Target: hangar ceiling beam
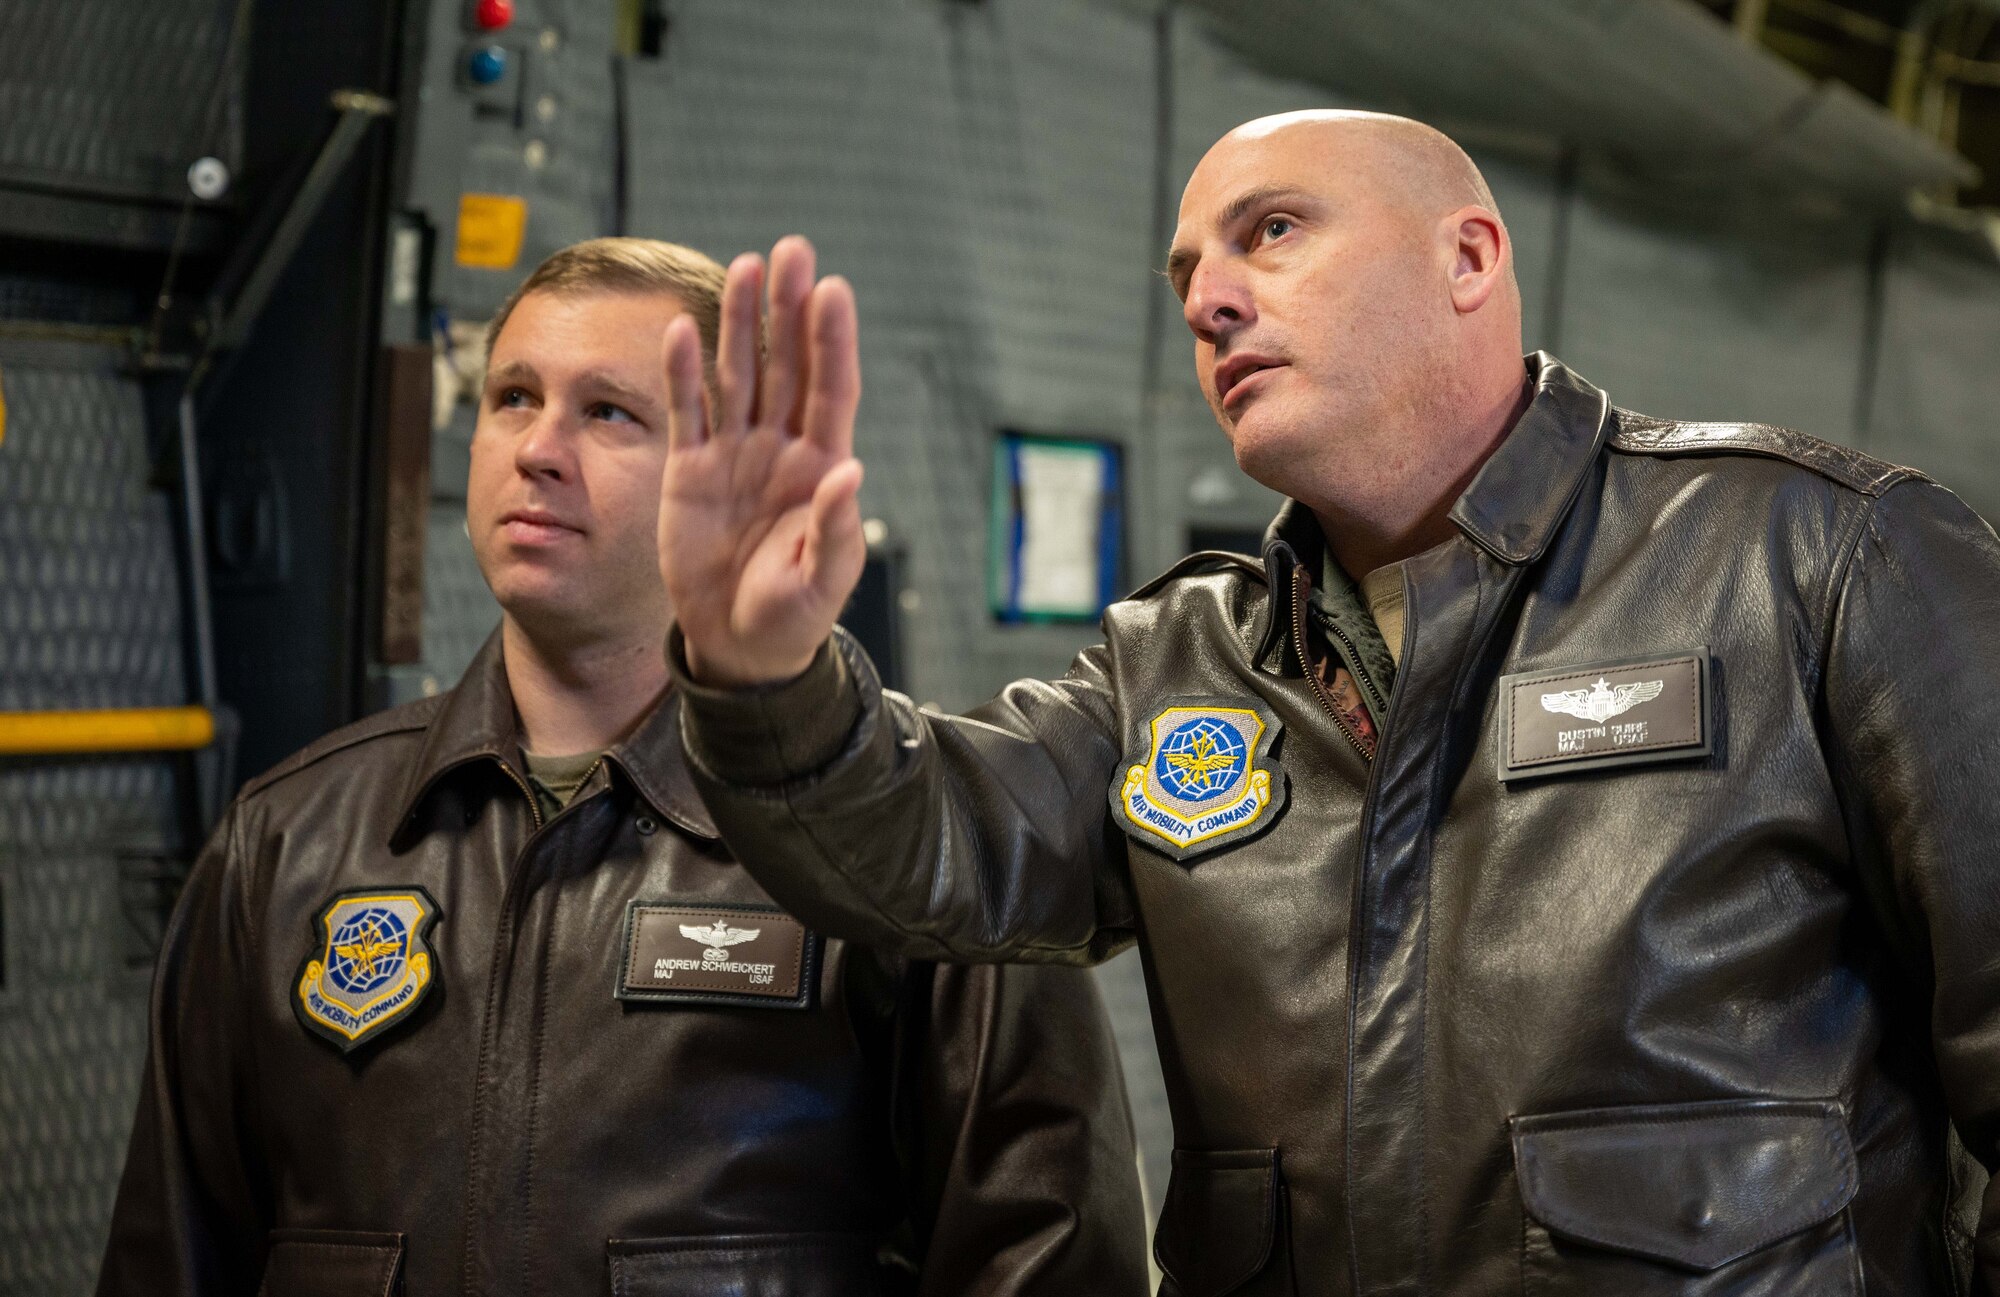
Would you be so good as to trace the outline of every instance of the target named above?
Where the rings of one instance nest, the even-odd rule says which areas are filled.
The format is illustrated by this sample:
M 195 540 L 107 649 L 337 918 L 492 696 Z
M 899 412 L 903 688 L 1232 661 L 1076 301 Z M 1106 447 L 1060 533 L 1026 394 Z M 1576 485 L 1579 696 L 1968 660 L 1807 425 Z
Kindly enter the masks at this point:
M 1216 38 L 1268 72 L 1325 86 L 1339 95 L 1447 122 L 1477 122 L 1567 141 L 1664 178 L 1734 180 L 1827 193 L 1878 208 L 1901 207 L 1910 191 L 1974 183 L 1978 172 L 1965 158 L 1838 82 L 1816 82 L 1763 49 L 1753 47 L 1691 0 L 1383 0 L 1367 5 L 1331 5 L 1318 0 L 1270 0 L 1252 9 L 1223 0 L 1183 0 L 1185 7 L 1204 13 Z

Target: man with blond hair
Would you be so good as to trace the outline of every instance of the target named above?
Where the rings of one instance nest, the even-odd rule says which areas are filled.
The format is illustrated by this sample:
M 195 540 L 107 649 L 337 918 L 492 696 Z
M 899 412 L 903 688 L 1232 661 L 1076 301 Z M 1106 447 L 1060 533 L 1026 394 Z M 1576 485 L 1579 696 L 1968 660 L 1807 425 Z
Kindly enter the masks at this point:
M 703 420 L 693 331 L 668 333 L 674 407 L 660 540 L 691 766 L 725 837 L 782 904 L 829 929 L 930 958 L 1090 963 L 1136 941 L 1144 952 L 1178 1146 L 1156 1247 L 1170 1297 L 1676 1297 L 2000 1292 L 2000 1000 L 2000 539 L 1961 502 L 1920 475 L 1780 428 L 1679 422 L 1630 413 L 1546 353 L 1526 357 L 1507 229 L 1469 158 L 1431 127 L 1377 114 L 1310 112 L 1248 122 L 1211 148 L 1188 181 L 1166 267 L 1193 338 L 1196 375 L 1243 470 L 1289 498 L 1256 557 L 1198 554 L 1104 614 L 1104 635 L 1059 682 L 1019 682 L 966 718 L 942 716 L 887 691 L 833 617 L 861 565 L 850 427 L 859 380 L 852 295 L 839 280 L 813 284 L 810 248 L 786 240 L 771 255 L 769 365 L 756 364 L 758 260 L 740 260 L 725 291 L 716 418 Z
M 147 1075 L 99 1293 L 303 1297 L 361 1294 L 784 1294 L 788 1297 L 1063 1297 L 1144 1293 L 1143 1222 L 1119 1064 L 1092 984 L 1081 970 L 946 969 L 827 938 L 778 906 L 728 854 L 694 792 L 676 742 L 679 706 L 658 651 L 672 614 L 653 554 L 668 419 L 661 338 L 681 318 L 712 354 L 724 271 L 701 253 L 652 240 L 601 239 L 560 251 L 532 274 L 494 319 L 467 486 L 467 533 L 503 619 L 455 690 L 337 730 L 244 787 L 188 879 L 158 965 Z

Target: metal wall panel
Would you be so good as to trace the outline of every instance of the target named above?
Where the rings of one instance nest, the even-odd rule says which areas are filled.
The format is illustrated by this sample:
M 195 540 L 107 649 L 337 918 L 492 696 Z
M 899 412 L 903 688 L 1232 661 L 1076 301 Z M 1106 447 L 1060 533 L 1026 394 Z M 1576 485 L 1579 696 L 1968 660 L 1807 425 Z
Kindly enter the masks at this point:
M 1919 468 L 1954 490 L 1990 522 L 2000 523 L 2000 383 L 2000 270 L 1991 257 L 1932 231 L 1905 228 L 1893 243 L 1883 290 L 1883 324 L 1869 428 L 1858 442 L 1869 453 Z
M 403 204 L 436 232 L 427 298 L 448 321 L 483 322 L 539 262 L 561 247 L 613 231 L 619 166 L 612 25 L 617 7 L 602 0 L 519 0 L 511 26 L 490 36 L 468 31 L 465 6 L 456 0 L 428 0 L 422 12 L 425 52 Z M 380 700 L 396 702 L 454 684 L 501 615 L 478 571 L 463 527 L 465 482 L 475 408 L 464 400 L 434 434 L 431 477 L 433 504 L 424 553 L 423 662 L 389 673 Z M 518 262 L 504 269 L 460 265 L 455 258 L 459 198 L 465 192 L 517 196 L 527 204 L 527 223 Z M 484 111 L 463 80 L 462 66 L 472 49 L 496 41 L 509 51 L 511 108 L 505 112 Z
M 177 589 L 166 499 L 146 486 L 149 469 L 141 395 L 137 383 L 102 370 L 35 368 L 1 361 L 7 391 L 10 429 L 0 447 L 0 708 L 172 704 L 186 700 L 180 668 Z
M 798 230 L 815 238 L 823 270 L 849 275 L 861 301 L 865 396 L 857 438 L 870 470 L 863 507 L 909 545 L 909 582 L 920 601 L 904 610 L 914 695 L 950 707 L 966 707 L 1016 675 L 1059 673 L 1091 628 L 995 627 L 986 609 L 984 554 L 991 439 L 1001 427 L 1110 436 L 1127 444 L 1129 465 L 1151 451 L 1134 440 L 1139 417 L 1152 177 L 1151 28 L 1143 19 L 1049 0 L 969 6 L 890 0 L 831 6 L 796 3 L 744 6 L 708 1 L 675 5 L 666 59 L 628 67 L 632 232 L 690 243 L 722 259 Z
M 1563 294 L 1562 358 L 1623 406 L 1665 417 L 1770 421 L 1841 442 L 1852 438 L 1864 347 L 1868 223 L 1750 208 L 1719 195 L 1709 207 L 1663 210 L 1587 188 L 1576 205 Z
M 519 0 L 511 26 L 491 35 L 474 34 L 466 25 L 467 6 L 455 0 L 428 0 L 421 100 L 410 161 L 407 207 L 422 212 L 439 234 L 431 292 L 454 319 L 484 320 L 537 262 L 564 245 L 610 232 L 616 174 L 612 28 L 616 6 L 601 0 Z M 528 217 L 519 263 L 509 270 L 464 266 L 454 260 L 458 204 L 461 193 L 511 194 L 527 201 Z M 510 53 L 509 109 L 501 113 L 483 112 L 465 85 L 462 66 L 473 48 L 497 42 Z
M 130 895 L 134 863 L 153 873 L 178 850 L 174 766 L 168 759 L 96 758 L 0 760 L 0 1221 L 0 1294 L 81 1294 L 94 1278 L 134 1105 L 144 1045 L 149 925 L 157 895 Z M 8 404 L 8 432 L 0 447 L 0 709 L 166 705 L 185 701 L 173 540 L 164 497 L 149 488 L 146 433 L 137 383 L 107 368 L 101 354 L 39 350 L 26 357 L 0 350 L 0 377 Z
M 221 144 L 206 136 L 207 108 L 221 81 L 235 0 L 10 0 L 0 7 L 0 183 L 15 181 L 95 196 L 178 200 L 186 193 L 186 168 L 200 156 L 218 152 L 233 171 L 239 166 L 242 126 L 240 83 L 225 87 L 218 123 Z

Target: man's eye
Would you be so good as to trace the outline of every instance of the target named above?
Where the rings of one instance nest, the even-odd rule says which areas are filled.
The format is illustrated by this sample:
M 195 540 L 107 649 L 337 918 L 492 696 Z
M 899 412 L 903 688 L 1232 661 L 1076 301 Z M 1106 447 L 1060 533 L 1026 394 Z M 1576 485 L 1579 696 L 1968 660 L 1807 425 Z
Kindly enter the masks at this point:
M 1287 218 L 1279 217 L 1274 217 L 1266 220 L 1261 227 L 1261 233 L 1265 241 L 1270 241 L 1282 237 L 1294 228 L 1294 223 Z
M 517 387 L 511 387 L 503 390 L 498 396 L 496 404 L 501 408 L 514 408 L 526 402 L 528 398 L 524 390 Z
M 621 407 L 605 402 L 600 402 L 590 406 L 587 412 L 589 417 L 612 422 L 634 422 L 633 416 Z

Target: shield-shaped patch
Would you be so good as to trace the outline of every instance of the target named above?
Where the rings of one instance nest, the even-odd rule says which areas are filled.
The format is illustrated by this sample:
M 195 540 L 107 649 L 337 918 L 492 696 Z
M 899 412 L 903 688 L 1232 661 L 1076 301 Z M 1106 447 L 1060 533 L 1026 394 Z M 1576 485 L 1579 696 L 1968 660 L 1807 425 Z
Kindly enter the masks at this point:
M 403 1023 L 438 983 L 439 973 L 427 936 L 441 915 L 438 905 L 422 887 L 406 886 L 346 891 L 335 895 L 317 915 L 313 925 L 315 947 L 301 968 L 292 1003 L 301 1023 L 347 1053 L 393 1026 Z
M 1128 754 L 1124 777 L 1109 790 L 1115 813 L 1129 835 L 1182 861 L 1254 834 L 1269 826 L 1283 807 L 1287 792 L 1285 774 L 1269 754 L 1281 726 L 1268 709 L 1245 699 L 1176 699 L 1152 717 Z

